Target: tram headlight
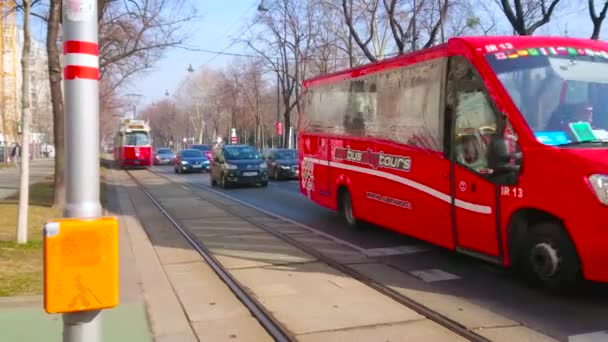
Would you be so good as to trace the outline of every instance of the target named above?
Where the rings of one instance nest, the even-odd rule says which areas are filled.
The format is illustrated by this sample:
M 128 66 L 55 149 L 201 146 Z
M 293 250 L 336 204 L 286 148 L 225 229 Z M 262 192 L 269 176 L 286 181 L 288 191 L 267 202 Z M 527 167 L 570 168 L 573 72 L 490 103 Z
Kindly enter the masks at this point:
M 593 191 L 597 197 L 600 202 L 605 205 L 608 205 L 608 175 L 598 174 L 594 174 L 590 176 L 589 175 L 588 180 L 590 187 Z

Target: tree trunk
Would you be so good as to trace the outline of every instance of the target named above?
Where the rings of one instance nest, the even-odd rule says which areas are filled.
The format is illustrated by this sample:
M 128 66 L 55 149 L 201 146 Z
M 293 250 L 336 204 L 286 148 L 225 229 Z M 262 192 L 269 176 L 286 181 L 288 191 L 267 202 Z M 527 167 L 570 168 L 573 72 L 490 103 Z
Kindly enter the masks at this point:
M 47 38 L 46 45 L 48 57 L 48 66 L 53 118 L 55 154 L 54 189 L 53 207 L 63 208 L 65 203 L 66 191 L 64 177 L 65 165 L 64 127 L 63 104 L 61 82 L 62 78 L 59 51 L 57 44 L 61 15 L 61 4 L 60 0 L 51 0 L 50 5 L 49 21 L 47 27 Z
M 29 156 L 30 152 L 29 143 L 30 110 L 30 80 L 29 76 L 30 72 L 30 29 L 29 25 L 30 13 L 30 0 L 23 0 L 24 20 L 23 28 L 24 32 L 24 36 L 23 51 L 21 59 L 22 69 L 22 145 L 20 177 L 19 210 L 17 233 L 17 243 L 22 244 L 27 243 L 28 216 L 29 194 Z
M 287 103 L 284 104 L 285 108 L 284 115 L 284 124 L 283 128 L 281 146 L 282 148 L 286 148 L 287 146 L 288 141 L 287 137 L 287 133 L 291 123 L 290 116 L 291 118 L 291 110 L 289 106 L 289 100 L 287 98 Z

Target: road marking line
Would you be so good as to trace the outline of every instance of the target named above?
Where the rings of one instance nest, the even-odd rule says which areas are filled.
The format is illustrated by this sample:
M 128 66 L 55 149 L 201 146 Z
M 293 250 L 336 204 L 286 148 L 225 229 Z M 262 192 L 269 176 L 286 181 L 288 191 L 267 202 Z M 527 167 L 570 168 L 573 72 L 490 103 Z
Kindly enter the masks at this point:
M 410 271 L 409 273 L 419 278 L 425 282 L 431 282 L 451 280 L 460 279 L 460 277 L 456 275 L 449 273 L 439 269 L 425 269 L 421 270 Z
M 364 254 L 369 257 L 389 256 L 398 255 L 414 254 L 417 253 L 430 251 L 429 247 L 418 245 L 404 245 L 402 246 L 391 247 L 381 248 L 377 248 L 369 249 L 365 250 Z
M 569 336 L 568 339 L 569 342 L 603 342 L 608 341 L 608 330 L 603 330 L 605 331 L 601 331 L 581 334 Z

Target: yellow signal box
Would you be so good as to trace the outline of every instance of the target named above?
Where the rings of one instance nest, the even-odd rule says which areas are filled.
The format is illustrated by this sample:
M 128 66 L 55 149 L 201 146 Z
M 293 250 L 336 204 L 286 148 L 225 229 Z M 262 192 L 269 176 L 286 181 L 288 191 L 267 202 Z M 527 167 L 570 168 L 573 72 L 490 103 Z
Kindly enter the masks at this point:
M 88 219 L 56 219 L 45 224 L 44 231 L 44 304 L 46 313 L 62 313 L 95 310 L 118 306 L 119 296 L 118 227 L 118 221 L 114 216 Z

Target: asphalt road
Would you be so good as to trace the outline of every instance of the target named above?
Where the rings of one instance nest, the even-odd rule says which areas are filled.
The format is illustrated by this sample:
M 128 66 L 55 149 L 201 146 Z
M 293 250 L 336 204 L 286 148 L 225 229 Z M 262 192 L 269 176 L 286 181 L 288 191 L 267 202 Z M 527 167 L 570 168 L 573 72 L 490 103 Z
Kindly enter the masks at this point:
M 380 262 L 391 267 L 396 271 L 410 274 L 418 270 L 441 270 L 435 278 L 421 279 L 425 284 L 411 284 L 412 288 L 444 294 L 449 298 L 456 298 L 488 312 L 505 318 L 505 328 L 509 327 L 509 321 L 516 322 L 562 341 L 608 341 L 608 285 L 586 284 L 579 294 L 567 297 L 559 297 L 529 287 L 510 271 L 476 259 L 444 250 L 414 239 L 379 228 L 373 227 L 358 231 L 348 229 L 337 213 L 320 207 L 300 194 L 297 181 L 272 181 L 267 188 L 257 188 L 215 189 L 226 195 L 261 209 L 303 224 L 348 243 L 361 250 L 373 252 L 379 249 L 386 254 L 394 254 L 377 258 Z M 210 187 L 209 176 L 205 174 L 185 174 L 184 178 L 190 183 Z M 154 167 L 158 173 L 173 174 L 172 167 Z M 408 248 L 421 245 L 428 251 L 413 254 Z M 443 275 L 448 280 L 440 280 Z

